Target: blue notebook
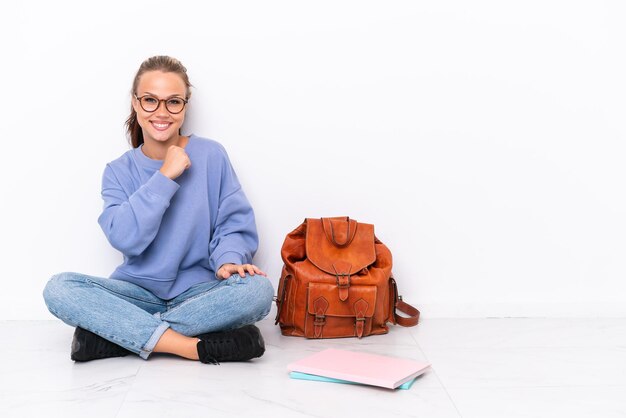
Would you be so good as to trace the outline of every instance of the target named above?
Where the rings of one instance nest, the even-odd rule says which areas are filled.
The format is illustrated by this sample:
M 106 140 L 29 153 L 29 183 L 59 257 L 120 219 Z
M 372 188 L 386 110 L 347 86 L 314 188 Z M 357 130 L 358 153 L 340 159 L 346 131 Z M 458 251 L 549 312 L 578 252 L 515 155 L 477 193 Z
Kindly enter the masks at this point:
M 316 375 L 298 372 L 293 371 L 289 373 L 291 378 L 296 379 L 317 381 L 334 383 L 353 384 L 361 385 L 361 383 L 327 377 Z M 404 383 L 395 389 L 409 389 L 415 381 L 415 378 L 411 380 Z

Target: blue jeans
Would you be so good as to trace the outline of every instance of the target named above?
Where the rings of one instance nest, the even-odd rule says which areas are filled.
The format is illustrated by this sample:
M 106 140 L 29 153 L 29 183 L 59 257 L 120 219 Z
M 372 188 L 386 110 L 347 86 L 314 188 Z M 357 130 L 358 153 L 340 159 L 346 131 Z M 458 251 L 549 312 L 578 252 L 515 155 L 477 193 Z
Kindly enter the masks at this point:
M 46 304 L 51 313 L 69 325 L 84 328 L 147 359 L 164 332 L 169 328 L 185 336 L 193 336 L 203 333 L 236 328 L 259 321 L 269 313 L 274 291 L 270 280 L 260 275 L 242 277 L 236 274 L 225 280 L 197 284 L 173 299 L 167 300 L 160 299 L 146 289 L 125 281 L 90 276 L 77 273 L 62 273 L 52 277 L 47 284 L 43 293 Z

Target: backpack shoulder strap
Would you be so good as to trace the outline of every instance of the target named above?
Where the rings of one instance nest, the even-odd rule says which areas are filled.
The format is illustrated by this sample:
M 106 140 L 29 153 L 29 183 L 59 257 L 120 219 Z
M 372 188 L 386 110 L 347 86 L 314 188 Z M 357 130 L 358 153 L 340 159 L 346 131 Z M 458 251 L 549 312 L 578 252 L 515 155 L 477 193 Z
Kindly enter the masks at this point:
M 397 285 L 395 280 L 392 276 L 390 280 L 393 290 L 394 305 L 394 309 L 393 314 L 395 323 L 402 326 L 408 327 L 417 325 L 419 320 L 420 313 L 418 309 L 407 303 L 402 300 L 402 296 L 398 295 Z M 407 317 L 398 315 L 397 311 L 401 312 L 409 316 Z

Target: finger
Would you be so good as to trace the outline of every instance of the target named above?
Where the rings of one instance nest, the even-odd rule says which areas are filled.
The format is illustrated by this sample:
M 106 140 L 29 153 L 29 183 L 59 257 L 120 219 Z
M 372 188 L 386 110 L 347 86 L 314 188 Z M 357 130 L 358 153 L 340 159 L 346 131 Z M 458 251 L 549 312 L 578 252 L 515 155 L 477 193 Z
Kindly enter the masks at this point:
M 221 267 L 219 275 L 224 279 L 230 278 L 231 274 L 227 269 Z
M 255 265 L 252 265 L 252 266 L 254 270 L 255 274 L 258 274 L 266 277 L 267 276 L 265 272 L 264 272 L 259 268 Z
M 244 267 L 243 265 L 239 265 L 237 269 L 239 274 L 242 278 L 245 277 L 245 272 Z

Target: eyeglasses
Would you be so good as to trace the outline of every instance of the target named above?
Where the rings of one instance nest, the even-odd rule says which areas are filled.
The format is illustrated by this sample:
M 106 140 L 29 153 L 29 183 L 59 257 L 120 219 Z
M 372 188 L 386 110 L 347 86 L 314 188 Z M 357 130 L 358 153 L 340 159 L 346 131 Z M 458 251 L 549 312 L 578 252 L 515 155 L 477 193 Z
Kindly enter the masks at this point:
M 182 112 L 188 102 L 188 100 L 178 97 L 173 97 L 166 99 L 159 99 L 151 95 L 146 95 L 139 97 L 135 93 L 135 97 L 139 102 L 142 109 L 147 112 L 155 112 L 159 107 L 161 102 L 165 102 L 165 107 L 169 113 L 173 114 L 177 114 Z

